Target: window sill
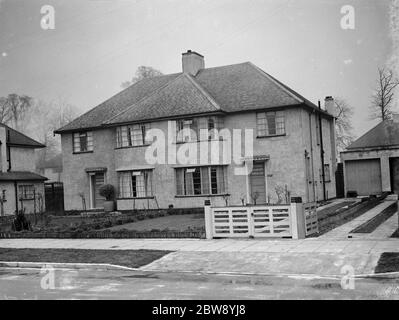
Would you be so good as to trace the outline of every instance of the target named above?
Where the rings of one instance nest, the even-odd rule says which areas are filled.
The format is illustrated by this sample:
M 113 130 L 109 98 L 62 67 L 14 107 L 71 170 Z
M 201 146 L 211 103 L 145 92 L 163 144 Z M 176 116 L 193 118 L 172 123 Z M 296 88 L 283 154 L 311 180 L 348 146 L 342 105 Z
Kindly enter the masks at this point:
M 32 201 L 35 199 L 33 198 L 27 198 L 21 199 L 20 197 L 19 201 Z
M 226 193 L 222 194 L 207 194 L 201 195 L 203 194 L 199 195 L 175 195 L 175 198 L 184 198 L 201 197 L 217 197 L 230 196 L 230 194 Z
M 93 153 L 93 150 L 89 151 L 85 151 L 75 152 L 74 150 L 73 154 L 80 154 Z
M 200 139 L 198 140 L 191 141 L 175 142 L 177 141 L 173 142 L 173 143 L 177 145 L 181 144 L 190 143 L 206 142 L 219 141 L 227 141 L 223 139 Z
M 115 150 L 122 149 L 139 148 L 142 147 L 147 147 L 151 145 L 152 144 L 145 144 L 143 145 L 130 146 L 116 147 L 114 148 Z
M 136 200 L 149 199 L 153 199 L 156 197 L 152 196 L 147 196 L 149 197 L 130 197 L 118 198 L 115 200 Z
M 267 138 L 280 137 L 286 136 L 286 134 L 280 134 L 278 135 L 271 135 L 259 136 L 255 137 L 259 139 Z

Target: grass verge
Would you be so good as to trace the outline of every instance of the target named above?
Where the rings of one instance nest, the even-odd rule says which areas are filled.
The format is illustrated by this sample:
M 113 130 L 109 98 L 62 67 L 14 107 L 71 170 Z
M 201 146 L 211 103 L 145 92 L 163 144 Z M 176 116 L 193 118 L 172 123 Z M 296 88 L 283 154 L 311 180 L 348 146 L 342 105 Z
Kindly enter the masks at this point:
M 0 248 L 0 261 L 32 262 L 75 263 L 102 263 L 118 265 L 134 268 L 140 267 L 150 263 L 158 259 L 171 252 L 172 251 L 150 250 L 98 250 L 76 249 L 16 249 Z
M 385 209 L 373 218 L 369 220 L 352 230 L 350 233 L 370 233 L 372 232 L 380 225 L 396 213 L 397 209 L 397 203 L 394 203 Z
M 374 271 L 376 273 L 397 272 L 399 271 L 399 252 L 384 252 L 380 257 Z

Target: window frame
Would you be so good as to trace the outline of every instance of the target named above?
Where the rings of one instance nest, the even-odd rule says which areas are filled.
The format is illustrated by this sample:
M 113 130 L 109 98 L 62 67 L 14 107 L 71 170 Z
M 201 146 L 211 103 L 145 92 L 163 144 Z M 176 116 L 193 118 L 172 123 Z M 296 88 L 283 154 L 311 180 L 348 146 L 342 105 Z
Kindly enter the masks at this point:
M 118 171 L 118 195 L 117 199 L 149 199 L 154 198 L 153 181 L 153 169 L 143 169 L 139 170 L 134 170 Z M 121 181 L 122 174 L 128 174 L 128 185 L 129 191 L 127 197 L 125 190 L 121 190 L 121 186 L 123 185 L 123 181 Z M 138 182 L 143 183 L 139 190 L 138 188 Z M 143 177 L 143 179 L 137 182 L 138 176 Z M 133 182 L 134 179 L 136 181 L 134 186 Z M 133 173 L 139 173 L 141 174 L 136 175 Z M 139 195 L 137 194 L 142 193 Z
M 175 197 L 196 197 L 219 196 L 228 194 L 227 189 L 227 177 L 226 173 L 227 169 L 226 166 L 199 166 L 195 167 L 187 167 L 175 168 L 175 181 L 176 193 Z M 198 185 L 198 176 L 200 180 Z M 192 174 L 191 178 L 188 174 Z M 187 183 L 191 183 L 191 185 L 187 185 Z M 201 190 L 200 194 L 197 190 Z M 197 176 L 195 178 L 193 173 Z M 219 179 L 222 178 L 222 181 Z
M 149 146 L 151 143 L 145 139 L 147 133 L 151 128 L 151 124 L 148 122 L 142 122 L 144 123 L 139 123 L 127 125 L 120 126 L 116 127 L 116 149 L 129 148 L 141 147 L 145 146 Z
M 81 131 L 77 132 L 73 132 L 72 135 L 72 146 L 73 154 L 88 153 L 92 153 L 94 150 L 94 142 L 93 131 Z M 82 149 L 81 145 L 82 137 L 85 137 L 86 141 L 86 150 L 81 151 L 83 150 Z M 77 147 L 78 145 L 78 149 L 77 151 Z
M 18 185 L 18 199 L 21 200 L 25 201 L 26 200 L 34 200 L 35 198 L 35 188 L 34 184 L 22 184 Z M 28 187 L 30 189 L 32 189 L 28 191 L 30 192 L 26 192 Z M 22 188 L 22 193 L 21 191 Z
M 275 111 L 266 111 L 256 112 L 256 126 L 257 138 L 285 136 L 286 134 L 286 127 L 285 123 L 286 115 L 284 110 L 277 110 Z M 272 120 L 274 124 L 271 128 L 270 126 Z M 275 133 L 270 133 L 272 129 Z
M 224 128 L 224 120 L 222 116 L 205 116 L 207 117 L 184 118 L 175 120 L 175 140 L 176 144 L 180 144 L 190 142 L 210 141 L 215 140 L 221 140 L 217 133 Z M 184 129 L 189 129 L 193 130 L 196 136 L 196 140 L 192 135 L 192 130 L 188 134 L 184 132 Z M 203 136 L 201 134 L 201 130 L 207 130 L 207 134 Z M 191 121 L 189 125 L 185 126 L 185 122 L 188 122 Z

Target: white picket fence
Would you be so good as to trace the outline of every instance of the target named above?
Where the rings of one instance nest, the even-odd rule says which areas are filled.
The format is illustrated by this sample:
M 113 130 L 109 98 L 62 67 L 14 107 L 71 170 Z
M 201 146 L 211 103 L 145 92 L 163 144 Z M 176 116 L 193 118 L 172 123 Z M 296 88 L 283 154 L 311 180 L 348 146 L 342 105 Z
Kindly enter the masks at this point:
M 294 203 L 287 205 L 249 206 L 211 207 L 205 207 L 206 226 L 207 238 L 236 237 L 281 237 L 304 238 L 305 236 L 317 231 L 317 222 L 316 205 L 312 203 L 306 204 Z

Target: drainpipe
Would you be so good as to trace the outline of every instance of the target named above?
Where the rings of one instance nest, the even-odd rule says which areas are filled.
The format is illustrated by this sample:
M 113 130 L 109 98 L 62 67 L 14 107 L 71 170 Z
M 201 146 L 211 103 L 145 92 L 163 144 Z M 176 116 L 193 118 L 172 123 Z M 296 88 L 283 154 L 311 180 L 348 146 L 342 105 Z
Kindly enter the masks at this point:
M 19 211 L 18 204 L 18 200 L 17 185 L 17 181 L 14 181 L 15 196 L 16 210 L 17 214 Z
M 320 140 L 320 149 L 321 163 L 322 179 L 323 195 L 323 199 L 324 201 L 326 200 L 326 196 L 325 177 L 324 158 L 323 138 L 322 129 L 322 124 L 321 113 L 320 111 L 318 119 L 319 121 Z M 321 106 L 320 101 L 319 99 L 318 104 L 319 110 L 321 110 Z
M 314 111 L 313 112 L 309 112 L 309 123 L 310 141 L 310 147 L 311 165 L 311 176 L 312 182 L 311 180 L 312 185 L 313 201 L 314 202 L 316 202 L 316 192 L 315 188 L 314 169 L 314 162 L 313 145 L 313 141 L 312 122 L 312 114 Z

